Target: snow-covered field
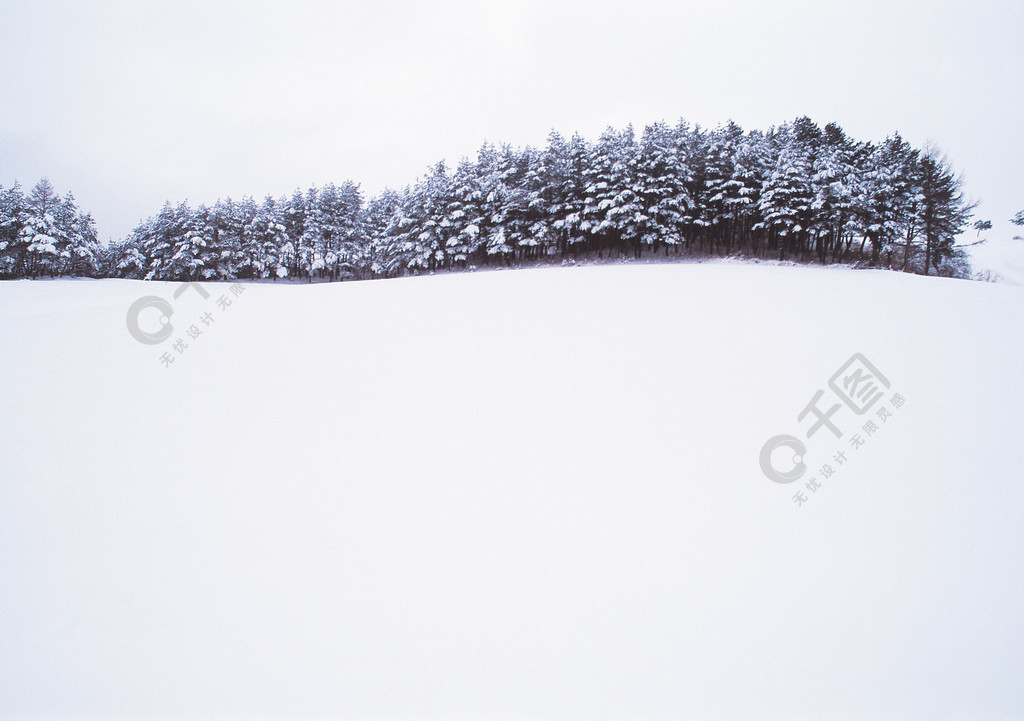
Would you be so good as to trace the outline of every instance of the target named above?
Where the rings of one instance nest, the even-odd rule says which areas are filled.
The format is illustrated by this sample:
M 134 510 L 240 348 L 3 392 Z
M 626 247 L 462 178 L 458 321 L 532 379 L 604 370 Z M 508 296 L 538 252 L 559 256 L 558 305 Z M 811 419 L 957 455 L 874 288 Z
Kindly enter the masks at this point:
M 1024 473 L 1022 467 L 1024 288 L 869 271 L 722 263 L 546 269 L 326 285 L 205 285 L 210 297 L 174 284 L 116 281 L 4 282 L 0 289 L 0 717 L 7 719 L 326 719 L 570 721 L 672 719 L 1024 719 Z M 828 381 L 856 353 L 890 383 L 864 416 L 842 403 Z M 174 334 L 161 345 L 144 345 L 129 335 L 125 316 L 135 300 L 150 294 L 172 303 Z M 784 433 L 805 443 L 807 473 L 791 485 L 768 481 L 758 461 L 765 442 Z M 842 438 L 798 415 L 818 392 Z M 139 323 L 153 333 L 158 313 L 146 310 Z M 794 460 L 777 451 L 770 462 L 787 471 Z

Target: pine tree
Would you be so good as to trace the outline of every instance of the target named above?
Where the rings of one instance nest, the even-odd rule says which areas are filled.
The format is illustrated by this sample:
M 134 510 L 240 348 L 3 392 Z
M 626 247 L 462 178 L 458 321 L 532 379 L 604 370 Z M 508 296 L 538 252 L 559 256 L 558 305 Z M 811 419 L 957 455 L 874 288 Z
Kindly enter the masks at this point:
M 27 215 L 26 201 L 19 184 L 15 183 L 13 187 L 5 189 L 0 186 L 0 278 L 9 278 L 24 277 L 26 258 L 25 260 L 26 248 L 20 243 L 21 234 Z
M 164 241 L 161 245 L 167 244 L 169 256 L 162 265 L 159 277 L 166 280 L 197 280 L 203 278 L 213 278 L 212 263 L 215 245 L 211 232 L 210 212 L 204 205 L 193 211 L 186 202 L 182 202 L 168 213 L 162 213 L 161 233 Z
M 587 202 L 587 176 L 590 165 L 590 148 L 584 139 L 578 134 L 574 134 L 565 146 L 557 149 L 562 155 L 554 160 L 561 161 L 558 176 L 562 185 L 556 192 L 558 202 L 555 204 L 553 227 L 562 234 L 560 251 L 563 258 L 570 249 L 576 255 L 580 249 L 585 247 L 590 237 L 589 224 L 584 225 L 585 210 Z
M 137 235 L 133 232 L 120 242 L 113 245 L 109 250 L 106 264 L 108 276 L 132 279 L 142 279 L 146 276 L 150 263 L 143 250 Z
M 639 258 L 644 226 L 648 219 L 639 193 L 638 172 L 639 149 L 636 143 L 632 126 L 620 132 L 609 127 L 594 148 L 586 177 L 587 181 L 583 228 L 594 236 L 599 248 L 599 256 L 605 249 L 623 252 L 627 247 Z
M 485 220 L 484 193 L 482 176 L 487 170 L 485 157 L 491 149 L 485 144 L 480 153 L 480 161 L 476 165 L 465 159 L 459 163 L 452 178 L 450 195 L 436 222 L 446 231 L 445 251 L 451 262 L 466 267 L 470 255 L 478 253 L 482 245 L 486 244 L 486 232 L 490 226 Z
M 430 172 L 413 187 L 401 207 L 398 229 L 403 238 L 403 251 L 410 255 L 409 268 L 416 270 L 434 270 L 448 267 L 450 260 L 447 252 L 448 241 L 451 236 L 451 222 L 445 223 L 453 192 L 453 181 L 443 161 L 431 167 Z
M 690 200 L 690 206 L 684 218 L 686 236 L 690 239 L 692 249 L 694 242 L 701 253 L 709 235 L 707 230 L 713 223 L 714 219 L 711 215 L 709 185 L 709 159 L 710 151 L 708 134 L 698 125 L 690 128 L 688 124 L 681 120 L 676 129 L 686 159 L 687 169 L 684 187 Z
M 60 265 L 60 256 L 67 246 L 68 241 L 65 229 L 58 224 L 57 219 L 61 212 L 61 202 L 48 179 L 44 177 L 35 185 L 27 198 L 27 213 L 17 241 L 20 247 L 24 249 L 25 275 L 32 278 L 47 274 L 54 276 L 58 273 Z
M 67 245 L 61 253 L 62 264 L 60 270 L 61 275 L 65 274 L 77 277 L 86 276 L 94 276 L 99 273 L 101 251 L 94 222 L 91 216 L 80 211 L 70 190 L 62 201 L 58 215 L 58 224 L 64 227 L 64 234 L 67 239 Z
M 685 242 L 686 217 L 693 204 L 685 187 L 689 179 L 685 151 L 676 133 L 662 122 L 646 127 L 641 138 L 636 167 L 636 181 L 635 186 L 641 213 L 645 219 L 638 228 L 640 243 L 656 252 L 661 244 L 665 244 L 667 253 L 669 247 L 677 247 Z
M 539 259 L 557 252 L 560 232 L 554 227 L 555 212 L 551 209 L 556 205 L 555 190 L 556 182 L 550 175 L 552 170 L 547 166 L 548 153 L 527 147 L 522 160 L 522 178 L 520 183 L 522 236 L 519 245 L 525 257 L 529 259 Z
M 304 237 L 306 233 L 306 221 L 307 207 L 306 198 L 301 190 L 296 189 L 288 200 L 283 203 L 283 223 L 286 229 L 285 233 L 288 239 L 280 250 L 281 261 L 287 267 L 289 276 L 297 278 L 306 277 L 310 252 L 304 245 Z
M 403 275 L 408 263 L 408 254 L 404 252 L 402 235 L 399 229 L 400 214 L 408 189 L 403 193 L 387 189 L 379 195 L 371 199 L 362 213 L 361 225 L 367 238 L 366 268 L 372 278 L 385 278 Z
M 956 258 L 955 239 L 969 223 L 977 204 L 968 204 L 964 199 L 962 191 L 963 177 L 955 175 L 948 160 L 936 147 L 928 145 L 922 154 L 918 170 L 921 199 L 918 211 L 919 221 L 925 244 L 925 256 L 923 271 L 926 276 L 933 267 L 938 271 L 942 263 Z
M 809 169 L 811 173 L 810 184 L 813 196 L 809 226 L 815 245 L 814 250 L 820 263 L 825 263 L 827 251 L 831 248 L 834 260 L 840 260 L 844 251 L 852 241 L 856 227 L 854 220 L 854 199 L 860 192 L 860 173 L 855 161 L 860 149 L 852 143 L 838 125 L 830 123 L 818 137 L 817 150 L 812 157 Z
M 280 261 L 280 249 L 286 243 L 285 227 L 277 211 L 278 205 L 271 196 L 267 196 L 257 208 L 251 198 L 243 201 L 246 209 L 243 215 L 247 220 L 242 230 L 242 242 L 241 251 L 245 259 L 241 265 L 242 277 L 257 279 L 272 277 L 276 279 L 287 274 L 287 269 Z M 251 201 L 252 207 L 247 207 Z
M 361 214 L 364 203 L 362 193 L 358 185 L 351 181 L 347 181 L 338 187 L 334 218 L 333 231 L 337 239 L 337 261 L 334 267 L 332 278 L 346 278 L 361 276 L 365 267 L 369 244 L 361 223 Z
M 758 188 L 752 182 L 753 178 L 747 167 L 741 164 L 746 159 L 741 152 L 745 140 L 743 131 L 737 124 L 731 122 L 712 131 L 708 134 L 707 156 L 705 185 L 707 193 L 705 202 L 706 218 L 711 235 L 713 252 L 716 247 L 726 254 L 730 253 L 742 234 L 741 224 L 748 216 L 749 207 L 756 199 Z
M 885 265 L 892 267 L 898 243 L 904 240 L 906 250 L 916 234 L 916 199 L 912 179 L 916 173 L 917 152 L 897 134 L 886 139 L 881 145 L 868 149 L 863 160 L 859 188 L 854 201 L 855 226 L 871 246 L 871 263 L 879 266 L 883 252 L 886 256 Z
M 813 146 L 813 137 L 809 137 L 808 128 L 794 125 L 781 127 L 772 139 L 777 149 L 777 156 L 773 169 L 762 186 L 758 207 L 764 227 L 769 231 L 769 245 L 778 249 L 780 260 L 785 259 L 787 250 L 793 253 L 799 249 L 801 236 L 806 232 L 810 222 L 813 198 L 810 169 L 813 162 L 810 151 Z

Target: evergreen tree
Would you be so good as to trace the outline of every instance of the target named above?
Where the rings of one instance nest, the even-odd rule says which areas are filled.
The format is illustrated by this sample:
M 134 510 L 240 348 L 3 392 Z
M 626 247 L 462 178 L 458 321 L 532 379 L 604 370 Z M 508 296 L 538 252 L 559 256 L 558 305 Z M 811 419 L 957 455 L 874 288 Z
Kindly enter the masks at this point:
M 362 226 L 367 238 L 366 268 L 370 276 L 376 278 L 386 278 L 402 275 L 410 260 L 404 249 L 404 242 L 399 228 L 400 212 L 408 193 L 407 188 L 404 194 L 393 190 L 386 190 L 370 200 L 362 214 Z
M 801 236 L 807 229 L 811 213 L 813 198 L 810 180 L 811 176 L 808 137 L 798 138 L 794 128 L 785 126 L 770 138 L 777 152 L 774 167 L 763 184 L 758 205 L 758 209 L 762 219 L 755 228 L 763 227 L 769 232 L 769 247 L 778 249 L 779 259 L 785 259 L 787 249 L 792 253 L 798 250 Z
M 60 266 L 60 255 L 66 249 L 68 242 L 66 230 L 58 224 L 57 218 L 61 213 L 60 201 L 48 179 L 44 177 L 35 185 L 27 198 L 27 211 L 17 241 L 24 263 L 26 276 L 35 278 L 45 274 L 56 275 Z
M 276 280 L 287 275 L 288 270 L 286 264 L 281 259 L 281 250 L 286 244 L 288 239 L 280 210 L 281 204 L 274 200 L 271 196 L 267 196 L 259 207 L 255 209 L 252 218 L 243 229 L 243 240 L 242 251 L 246 258 L 243 266 L 251 278 L 272 278 Z
M 21 243 L 22 231 L 27 215 L 26 201 L 19 184 L 15 183 L 13 187 L 6 189 L 0 187 L 0 278 L 24 277 L 26 268 L 26 248 Z
M 562 153 L 559 177 L 562 186 L 556 190 L 557 201 L 554 212 L 553 227 L 561 233 L 561 253 L 563 258 L 570 249 L 576 255 L 585 245 L 590 237 L 589 222 L 584 226 L 585 209 L 587 205 L 587 176 L 590 165 L 590 148 L 581 136 L 575 133 L 564 147 L 557 149 Z
M 621 132 L 608 128 L 592 151 L 589 169 L 586 174 L 587 183 L 582 229 L 590 233 L 598 244 L 599 254 L 612 249 L 622 252 L 629 247 L 638 258 L 645 225 L 648 220 L 640 193 L 638 170 L 639 151 L 631 125 Z
M 121 278 L 136 279 L 142 279 L 146 276 L 150 263 L 135 232 L 134 232 L 122 241 L 112 246 L 109 251 L 106 265 L 108 275 Z
M 850 141 L 843 130 L 837 124 L 829 123 L 818 138 L 816 150 L 810 163 L 812 200 L 811 205 L 812 214 L 809 225 L 815 253 L 819 261 L 824 264 L 828 250 L 832 250 L 833 260 L 840 260 L 852 241 L 856 229 L 854 208 L 855 198 L 861 194 L 861 176 L 856 161 L 860 149 Z
M 431 271 L 448 267 L 449 259 L 447 251 L 451 225 L 447 215 L 453 192 L 453 181 L 444 163 L 440 162 L 431 168 L 430 172 L 416 184 L 408 195 L 399 212 L 401 216 L 397 226 L 403 237 L 403 250 L 409 254 L 409 268 Z
M 560 233 L 554 224 L 557 214 L 556 208 L 558 203 L 556 190 L 559 186 L 559 182 L 555 177 L 556 167 L 549 166 L 549 153 L 528 148 L 523 157 L 523 169 L 520 189 L 521 195 L 521 209 L 522 233 L 519 244 L 525 258 L 534 260 L 558 253 Z
M 962 177 L 955 175 L 947 158 L 932 146 L 927 146 L 921 156 L 918 173 L 921 200 L 918 209 L 919 221 L 925 245 L 924 274 L 928 274 L 931 268 L 940 269 L 943 262 L 956 259 L 955 239 L 969 223 L 977 204 L 968 204 L 964 199 L 962 191 Z
M 855 225 L 871 247 L 871 264 L 879 265 L 884 252 L 886 266 L 891 267 L 900 242 L 904 242 L 906 251 L 916 234 L 916 194 L 912 180 L 916 172 L 918 153 L 897 134 L 886 139 L 881 145 L 869 149 L 864 159 L 860 185 L 854 203 Z
M 67 245 L 61 253 L 62 263 L 60 273 L 78 277 L 85 276 L 93 277 L 100 272 L 100 268 L 102 251 L 96 233 L 95 225 L 91 215 L 81 213 L 70 190 L 62 201 L 58 215 L 58 223 L 64 227 L 64 233 L 67 239 Z
M 291 196 L 283 205 L 283 223 L 285 227 L 285 234 L 288 239 L 280 250 L 281 261 L 288 270 L 288 275 L 297 278 L 305 277 L 309 264 L 310 251 L 305 246 L 307 204 L 306 199 L 301 190 L 296 189 Z

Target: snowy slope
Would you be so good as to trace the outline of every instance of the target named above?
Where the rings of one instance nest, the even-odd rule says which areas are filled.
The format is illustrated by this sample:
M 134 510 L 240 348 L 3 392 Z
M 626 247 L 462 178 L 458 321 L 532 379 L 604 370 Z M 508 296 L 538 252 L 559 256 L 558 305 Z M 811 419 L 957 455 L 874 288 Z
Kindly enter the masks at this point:
M 971 259 L 972 269 L 977 272 L 988 271 L 999 276 L 1000 281 L 1014 285 L 1024 286 L 1024 240 L 1014 238 L 995 240 L 971 249 Z
M 1019 437 L 1024 399 L 1024 288 L 869 271 L 716 263 L 497 272 L 332 285 L 208 285 L 209 299 L 175 285 L 114 280 L 0 283 L 0 371 L 5 380 L 0 420 L 0 719 L 235 718 L 618 720 L 625 719 L 1004 719 L 1024 717 L 1024 505 Z M 838 403 L 828 380 L 855 352 L 878 368 L 891 386 L 863 417 L 844 405 L 832 417 L 843 438 L 796 417 L 820 389 L 822 412 Z M 128 307 L 147 294 L 172 302 L 175 333 L 164 345 L 143 346 L 125 328 Z M 808 473 L 793 485 L 769 482 L 758 464 L 764 442 L 780 433 L 803 439 Z

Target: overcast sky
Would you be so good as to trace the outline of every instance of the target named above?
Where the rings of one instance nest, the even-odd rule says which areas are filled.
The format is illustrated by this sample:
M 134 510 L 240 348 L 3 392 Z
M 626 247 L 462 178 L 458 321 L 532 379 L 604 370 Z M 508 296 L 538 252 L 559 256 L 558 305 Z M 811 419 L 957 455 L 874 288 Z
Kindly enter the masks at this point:
M 876 141 L 897 130 L 916 146 L 933 139 L 966 174 L 968 194 L 982 201 L 978 214 L 995 222 L 994 238 L 1013 235 L 1008 218 L 1024 207 L 1024 99 L 1024 3 L 1014 2 L 663 2 L 570 2 L 543 0 L 497 5 L 475 2 L 23 2 L 2 1 L 0 47 L 0 185 L 19 180 L 27 189 L 43 175 L 93 213 L 103 239 L 120 237 L 169 199 L 211 203 L 219 197 L 279 195 L 316 184 L 354 179 L 369 194 L 413 182 L 433 161 L 473 156 L 484 140 L 543 145 L 551 128 L 595 139 L 606 126 L 680 119 L 711 126 L 733 119 L 746 128 L 765 128 L 807 114 L 821 125 L 835 120 L 857 139 Z

